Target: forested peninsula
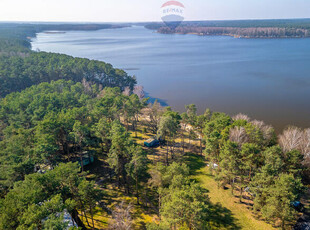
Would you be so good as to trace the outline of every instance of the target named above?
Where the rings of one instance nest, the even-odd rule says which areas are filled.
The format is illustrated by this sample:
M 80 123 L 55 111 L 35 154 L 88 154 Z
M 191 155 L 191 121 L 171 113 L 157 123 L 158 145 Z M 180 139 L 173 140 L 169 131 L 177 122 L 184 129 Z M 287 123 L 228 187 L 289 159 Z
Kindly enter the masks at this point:
M 84 77 L 88 81 L 100 84 L 103 87 L 118 87 L 123 90 L 126 87 L 133 88 L 136 82 L 135 78 L 127 75 L 125 71 L 113 68 L 111 64 L 93 60 L 89 60 L 85 58 L 74 58 L 70 56 L 61 54 L 41 52 L 34 52 L 30 50 L 31 45 L 30 42 L 31 37 L 35 37 L 37 32 L 53 30 L 61 31 L 70 30 L 92 30 L 118 28 L 125 26 L 125 25 L 86 24 L 62 24 L 58 25 L 42 24 L 35 25 L 29 24 L 1 24 L 0 29 L 0 96 L 3 97 L 9 93 L 22 90 L 32 85 L 44 82 L 49 82 L 61 79 L 70 80 L 77 82 L 81 82 Z
M 146 28 L 156 30 L 160 33 L 167 34 L 177 33 L 178 34 L 194 34 L 204 36 L 210 35 L 211 36 L 231 36 L 239 38 L 306 38 L 310 37 L 310 19 L 292 19 L 288 20 L 248 20 L 226 21 L 195 21 L 191 22 L 187 21 L 181 23 L 181 25 L 174 29 L 168 27 L 162 23 L 151 23 L 146 25 Z
M 309 226 L 308 212 L 309 208 L 310 154 L 310 130 L 290 126 L 277 136 L 272 126 L 243 114 L 232 116 L 208 109 L 202 114 L 198 114 L 196 105 L 186 105 L 184 113 L 173 111 L 171 107 L 163 107 L 156 101 L 151 104 L 145 97 L 142 86 L 137 86 L 135 78 L 107 63 L 59 54 L 31 51 L 28 37 L 40 30 L 34 25 L 0 24 L 0 208 L 0 230 L 44 229 L 48 230 L 55 229 L 168 230 L 241 229 L 278 229 L 301 228 Z

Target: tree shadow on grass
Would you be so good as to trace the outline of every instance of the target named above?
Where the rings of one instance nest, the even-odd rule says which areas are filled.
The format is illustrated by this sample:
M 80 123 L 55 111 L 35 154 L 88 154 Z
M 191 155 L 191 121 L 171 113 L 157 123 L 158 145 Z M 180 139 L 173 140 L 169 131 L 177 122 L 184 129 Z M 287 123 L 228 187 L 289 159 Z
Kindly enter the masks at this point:
M 213 204 L 210 201 L 209 206 L 209 221 L 210 219 L 212 229 L 221 229 L 238 230 L 242 228 L 236 223 L 237 219 L 235 218 L 230 210 L 224 207 L 219 203 Z M 204 157 L 196 154 L 193 154 L 189 153 L 184 156 L 184 160 L 190 169 L 190 174 L 193 175 L 197 175 L 202 173 L 200 170 L 206 166 L 206 162 Z
M 209 212 L 210 211 L 209 217 L 211 221 L 211 225 L 213 229 L 223 229 L 238 230 L 242 228 L 236 223 L 236 218 L 235 218 L 230 210 L 222 206 L 221 204 L 218 203 L 214 204 L 210 204 Z
M 190 174 L 193 175 L 197 175 L 199 170 L 206 166 L 205 160 L 203 156 L 198 155 L 190 153 L 189 153 L 184 156 L 185 162 L 188 166 L 190 170 Z

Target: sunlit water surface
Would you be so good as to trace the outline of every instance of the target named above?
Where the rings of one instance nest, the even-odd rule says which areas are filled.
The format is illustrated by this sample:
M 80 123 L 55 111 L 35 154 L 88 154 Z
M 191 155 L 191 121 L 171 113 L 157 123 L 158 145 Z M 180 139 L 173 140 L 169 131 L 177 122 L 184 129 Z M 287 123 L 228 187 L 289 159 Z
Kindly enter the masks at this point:
M 144 86 L 145 90 L 151 98 L 156 98 L 180 111 L 184 111 L 184 105 L 193 103 L 198 106 L 200 113 L 207 108 L 217 111 L 225 112 L 233 115 L 240 112 L 245 113 L 256 119 L 260 119 L 276 127 L 278 131 L 289 124 L 305 127 L 310 127 L 310 39 L 238 39 L 230 37 L 214 36 L 178 35 L 165 35 L 156 33 L 143 27 L 131 27 L 129 28 L 100 30 L 96 31 L 72 31 L 61 34 L 39 33 L 32 43 L 33 49 L 37 50 L 62 53 L 74 56 L 100 60 L 111 63 L 115 67 L 125 69 L 129 74 L 137 76 L 138 83 Z

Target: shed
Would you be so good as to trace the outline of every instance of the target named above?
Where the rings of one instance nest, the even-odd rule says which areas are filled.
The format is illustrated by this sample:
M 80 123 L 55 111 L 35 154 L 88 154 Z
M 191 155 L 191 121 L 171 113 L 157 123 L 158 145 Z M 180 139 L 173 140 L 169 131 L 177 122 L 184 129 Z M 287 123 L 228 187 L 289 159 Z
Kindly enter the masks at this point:
M 158 147 L 160 145 L 160 141 L 154 138 L 152 138 L 148 139 L 148 140 L 144 142 L 144 146 L 147 147 L 151 148 L 152 147 Z

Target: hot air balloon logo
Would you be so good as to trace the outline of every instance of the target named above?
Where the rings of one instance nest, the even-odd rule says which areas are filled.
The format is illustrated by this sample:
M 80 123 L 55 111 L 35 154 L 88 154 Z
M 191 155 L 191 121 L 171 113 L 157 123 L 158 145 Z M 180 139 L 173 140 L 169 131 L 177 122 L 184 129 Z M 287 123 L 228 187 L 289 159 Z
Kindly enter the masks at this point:
M 169 1 L 165 3 L 164 3 L 161 8 L 162 19 L 165 24 L 171 29 L 175 30 L 181 23 L 184 19 L 184 12 L 185 8 L 183 4 L 177 1 Z

